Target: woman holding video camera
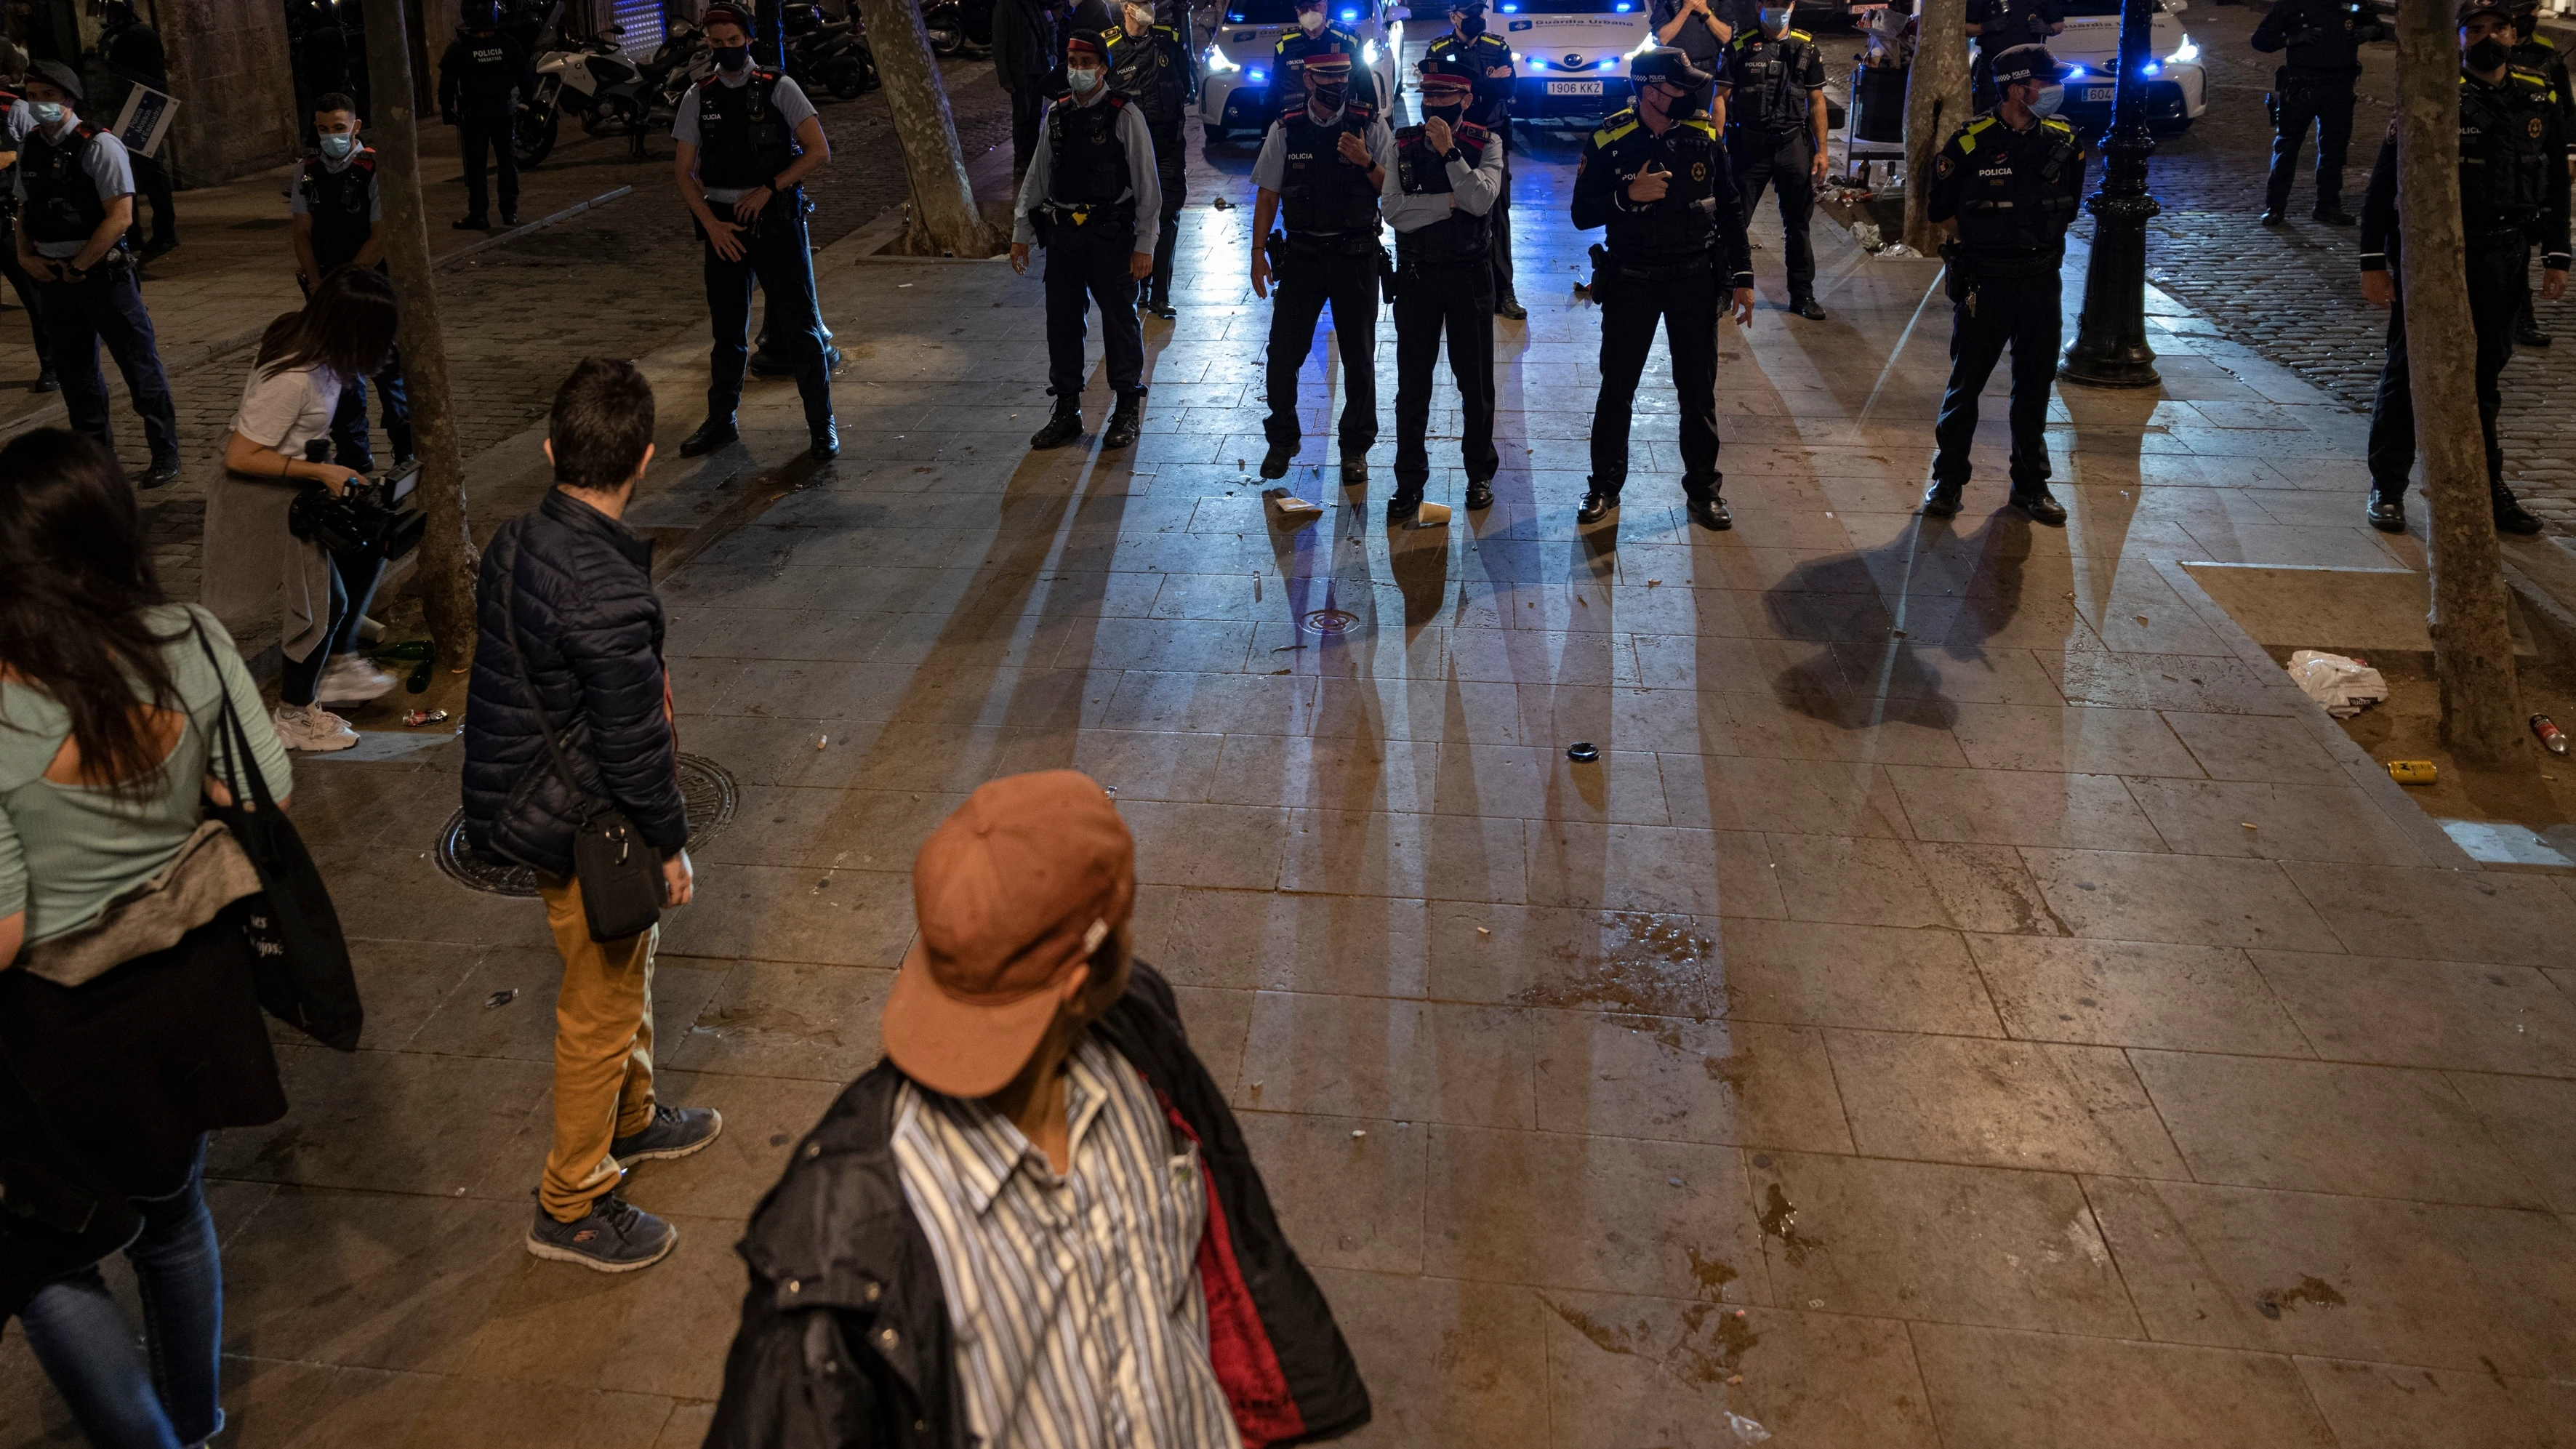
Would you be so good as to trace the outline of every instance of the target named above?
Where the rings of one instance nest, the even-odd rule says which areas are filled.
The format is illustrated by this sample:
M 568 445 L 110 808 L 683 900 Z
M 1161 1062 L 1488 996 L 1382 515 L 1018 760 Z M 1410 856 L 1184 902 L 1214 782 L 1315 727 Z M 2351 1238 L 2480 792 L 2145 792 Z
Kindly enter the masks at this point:
M 300 312 L 283 315 L 268 328 L 226 441 L 222 473 L 209 486 L 204 534 L 204 603 L 237 632 L 272 616 L 278 619 L 284 658 L 275 731 L 290 750 L 333 752 L 359 742 L 349 723 L 324 705 L 364 703 L 392 688 L 394 677 L 376 670 L 353 650 L 384 559 L 372 552 L 329 550 L 321 542 L 297 536 L 289 520 L 298 493 L 318 485 L 336 496 L 367 481 L 362 473 L 327 461 L 329 429 L 344 379 L 373 375 L 384 367 L 395 342 L 397 309 L 390 283 L 378 272 L 344 266 L 324 278 Z

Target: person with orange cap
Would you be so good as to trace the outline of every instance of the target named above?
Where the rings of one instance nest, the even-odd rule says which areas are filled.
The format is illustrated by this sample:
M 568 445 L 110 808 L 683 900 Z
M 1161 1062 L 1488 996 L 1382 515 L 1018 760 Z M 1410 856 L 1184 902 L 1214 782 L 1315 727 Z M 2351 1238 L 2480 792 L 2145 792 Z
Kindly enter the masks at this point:
M 739 1244 L 751 1276 L 708 1448 L 811 1443 L 1219 1449 L 1339 1438 L 1369 1421 L 1369 1397 L 1321 1290 L 1285 1240 L 1221 1086 L 1190 1049 L 1170 984 L 1130 954 L 1135 845 L 1105 790 L 1077 771 L 1047 771 L 987 782 L 939 825 L 915 858 L 913 886 L 918 932 L 894 979 L 881 1020 L 887 1059 L 848 1088 L 800 1143 Z

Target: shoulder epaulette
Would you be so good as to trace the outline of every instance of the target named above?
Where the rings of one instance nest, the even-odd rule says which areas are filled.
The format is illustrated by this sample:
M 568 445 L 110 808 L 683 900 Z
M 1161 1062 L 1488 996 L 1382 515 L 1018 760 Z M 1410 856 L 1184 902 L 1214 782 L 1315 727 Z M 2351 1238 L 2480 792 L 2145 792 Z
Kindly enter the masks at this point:
M 1289 36 L 1283 35 L 1276 43 L 1274 52 L 1283 53 L 1287 50 L 1289 42 Z
M 1679 124 L 1683 127 L 1691 129 L 1713 139 L 1717 136 L 1717 129 L 1713 123 L 1702 117 L 1688 117 L 1680 120 Z
M 1476 123 L 1462 120 L 1452 128 L 1453 136 L 1463 141 L 1471 140 L 1480 142 L 1489 135 L 1487 129 Z
M 2516 68 L 2509 72 L 2511 77 L 2534 87 L 2544 90 L 2550 89 L 2551 84 L 2547 77 L 2534 71 Z
M 1126 93 L 1112 90 L 1106 98 L 1106 103 L 1114 109 L 1123 108 L 1130 103 Z
M 1284 105 L 1276 118 L 1282 122 L 1290 120 L 1303 120 L 1305 116 L 1305 101 L 1301 98 Z
M 2053 117 L 2043 119 L 2043 125 L 2061 133 L 2072 134 L 2071 124 L 2065 120 Z
M 1373 108 L 1369 103 L 1352 100 L 1346 100 L 1343 111 L 1345 117 L 1359 122 L 1364 126 L 1374 118 Z
M 2555 43 L 2544 34 L 2536 33 L 2522 44 L 2555 51 Z
M 1113 26 L 1101 30 L 1100 35 L 1105 45 L 1113 45 L 1125 38 L 1124 26 Z
M 1175 39 L 1179 38 L 1178 31 L 1173 27 L 1159 24 L 1149 27 L 1149 33 L 1157 34 Z
M 1812 42 L 1813 36 L 1803 31 L 1792 29 L 1787 34 L 1787 38 L 1795 40 Z
M 1606 117 L 1601 127 L 1594 132 L 1592 139 L 1595 146 L 1605 146 L 1635 131 L 1640 124 L 1634 109 L 1630 108 Z
M 1972 153 L 1977 144 L 1976 138 L 1982 132 L 1998 124 L 1991 115 L 1982 115 L 1972 119 L 1953 136 L 1952 141 L 1963 154 Z

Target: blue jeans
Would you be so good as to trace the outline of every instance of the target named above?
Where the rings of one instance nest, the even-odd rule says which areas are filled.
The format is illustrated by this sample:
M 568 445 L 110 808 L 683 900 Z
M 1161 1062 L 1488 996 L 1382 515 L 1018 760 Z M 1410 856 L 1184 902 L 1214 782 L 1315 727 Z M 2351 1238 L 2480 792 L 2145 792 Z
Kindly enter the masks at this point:
M 221 1332 L 221 1272 L 216 1234 L 200 1188 L 206 1141 L 202 1137 L 184 1184 L 165 1196 L 132 1200 L 144 1219 L 139 1236 L 123 1250 L 136 1274 L 145 1313 L 145 1352 L 139 1350 L 131 1327 L 94 1264 L 45 1286 L 20 1313 L 30 1346 L 95 1449 L 175 1449 L 202 1444 L 222 1430 L 218 1357 Z

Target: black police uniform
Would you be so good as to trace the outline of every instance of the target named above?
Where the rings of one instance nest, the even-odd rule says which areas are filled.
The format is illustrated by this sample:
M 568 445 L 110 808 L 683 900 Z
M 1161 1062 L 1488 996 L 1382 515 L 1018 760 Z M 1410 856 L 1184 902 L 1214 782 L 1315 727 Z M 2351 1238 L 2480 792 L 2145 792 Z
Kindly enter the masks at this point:
M 1992 77 L 1992 60 L 2004 51 L 2023 44 L 2045 44 L 2055 28 L 2063 23 L 2063 0 L 1967 0 L 1965 20 L 1981 27 L 1973 39 L 1975 50 L 1972 66 L 1972 104 L 1981 112 L 1995 109 L 1999 103 Z
M 1469 24 L 1480 28 L 1472 37 L 1455 30 L 1434 40 L 1426 54 L 1431 61 L 1460 61 L 1472 67 L 1473 96 L 1467 118 L 1487 130 L 1506 153 L 1503 183 L 1487 219 L 1490 239 L 1492 286 L 1495 307 L 1507 315 L 1526 315 L 1517 302 L 1512 254 L 1510 217 L 1511 175 L 1508 157 L 1512 143 L 1510 105 L 1517 72 L 1508 43 L 1482 28 L 1481 7 L 1470 13 Z M 1488 69 L 1499 67 L 1514 73 L 1500 77 L 1488 76 Z
M 1397 339 L 1395 497 L 1389 511 L 1402 517 L 1424 493 L 1430 468 L 1427 446 L 1433 370 L 1446 331 L 1451 372 L 1462 399 L 1462 460 L 1469 484 L 1469 507 L 1484 507 L 1491 495 L 1483 488 L 1498 472 L 1499 458 L 1494 445 L 1493 286 L 1490 264 L 1490 217 L 1453 206 L 1446 217 L 1396 235 L 1397 279 L 1392 307 Z M 1395 181 L 1404 195 L 1455 195 L 1449 162 L 1454 158 L 1473 172 L 1499 138 L 1464 117 L 1454 127 L 1450 152 L 1434 153 L 1423 126 L 1408 127 L 1395 132 Z
M 0 171 L 0 276 L 6 277 L 29 316 L 32 344 L 39 366 L 37 391 L 51 391 L 58 385 L 52 365 L 49 338 L 38 309 L 41 295 L 34 278 L 18 264 L 14 235 L 17 213 L 14 183 L 17 172 L 14 165 Z M 0 121 L 5 121 L 12 107 L 23 103 L 23 98 L 5 86 L 0 86 Z
M 2539 77 L 2510 71 L 2499 86 L 2464 73 L 2460 80 L 2459 169 L 2467 292 L 2476 341 L 2474 367 L 2477 404 L 2497 525 L 2512 532 L 2537 532 L 2541 524 L 2523 510 L 2503 481 L 2503 457 L 2495 426 L 2501 403 L 2499 377 L 2512 355 L 2511 326 L 2528 293 L 2529 249 L 2537 236 L 2546 268 L 2569 266 L 2569 185 L 2564 160 L 2567 144 L 2558 99 Z M 2388 270 L 2401 285 L 2387 331 L 2388 353 L 2372 407 L 2368 452 L 2372 489 L 2371 523 L 2390 532 L 2404 529 L 2402 503 L 2416 449 L 2398 241 L 2397 143 L 2393 124 L 2381 147 L 2365 198 L 2360 243 L 2362 270 Z
M 129 162 L 137 189 L 137 202 L 128 243 L 152 257 L 176 247 L 173 189 L 168 170 L 157 158 L 129 151 Z M 119 78 L 167 94 L 170 90 L 165 49 L 155 30 L 128 13 L 123 23 L 111 23 L 101 35 L 101 57 Z M 142 203 L 148 201 L 154 214 L 148 247 L 142 228 Z
M 1727 48 L 1724 80 L 1730 88 L 1727 109 L 1727 146 L 1734 182 L 1749 221 L 1767 187 L 1776 189 L 1785 239 L 1787 277 L 1793 309 L 1813 301 L 1815 264 L 1809 229 L 1814 205 L 1813 164 L 1815 149 L 1810 98 L 1827 83 L 1820 52 L 1810 34 L 1792 28 L 1775 40 L 1757 27 L 1737 34 Z
M 1591 428 L 1591 490 L 1616 503 L 1628 473 L 1630 424 L 1637 387 L 1659 322 L 1666 332 L 1676 393 L 1685 496 L 1715 501 L 1722 485 L 1715 397 L 1718 322 L 1734 289 L 1752 287 L 1750 256 L 1742 212 L 1715 126 L 1704 117 L 1678 117 L 1658 136 L 1632 107 L 1608 117 L 1582 148 L 1572 199 L 1572 222 L 1577 231 L 1606 226 L 1606 248 L 1595 248 L 1596 269 L 1590 291 L 1602 311 L 1601 384 Z M 1664 197 L 1644 204 L 1629 200 L 1625 189 L 1652 162 L 1672 175 Z
M 707 417 L 710 423 L 730 423 L 736 414 L 747 364 L 750 299 L 755 279 L 765 299 L 764 345 L 785 356 L 796 380 L 809 432 L 818 448 L 836 447 L 825 335 L 819 315 L 806 217 L 808 204 L 800 186 L 775 193 L 748 229 L 735 237 L 743 247 L 738 259 L 723 259 L 709 241 L 703 248 L 703 273 L 713 332 Z M 754 69 L 746 83 L 734 87 L 713 76 L 696 85 L 700 146 L 696 168 L 702 188 L 747 190 L 768 185 L 802 153 L 773 96 L 783 77 L 776 70 Z M 709 203 L 720 219 L 730 220 L 730 207 Z
M 516 224 L 520 180 L 514 142 L 519 93 L 533 93 L 536 82 L 526 54 L 517 41 L 499 31 L 460 31 L 442 59 L 440 104 L 443 117 L 458 127 L 469 206 L 465 224 L 483 226 L 487 220 L 486 154 L 497 172 L 498 205 L 505 224 Z
M 1348 91 L 1349 100 L 1367 105 L 1373 114 L 1383 109 L 1378 103 L 1373 69 L 1359 60 L 1364 44 L 1353 32 L 1329 22 L 1313 36 L 1292 25 L 1275 44 L 1269 83 L 1267 119 L 1274 121 L 1293 105 L 1302 105 L 1306 94 L 1302 72 L 1305 56 L 1319 49 L 1336 49 L 1352 58 L 1352 73 Z
M 1949 140 L 1937 157 L 1928 209 L 1932 221 L 1957 220 L 1958 243 L 1946 249 L 1954 311 L 1951 371 L 1936 425 L 1933 499 L 1946 498 L 1950 512 L 1971 473 L 1970 452 L 1978 417 L 1978 398 L 2006 347 L 2013 353 L 2009 413 L 2011 487 L 2017 503 L 2043 498 L 2051 471 L 2045 433 L 2048 396 L 2056 369 L 2061 331 L 2061 274 L 2065 232 L 2077 215 L 2085 168 L 2085 155 L 2069 123 L 2051 116 L 2019 132 L 1992 113 L 1975 117 Z
M 131 252 L 123 238 L 77 281 L 39 280 L 39 306 L 72 429 L 111 445 L 108 391 L 96 357 L 100 343 L 106 345 L 128 387 L 130 400 L 144 427 L 153 467 L 147 486 L 175 479 L 178 468 L 175 405 L 140 289 Z M 32 244 L 87 242 L 107 217 L 107 204 L 84 165 L 90 146 L 103 142 L 102 128 L 79 121 L 59 141 L 33 129 L 19 142 L 18 163 L 27 196 L 21 221 Z
M 1122 414 L 1142 406 L 1143 343 L 1135 306 L 1136 282 L 1130 270 L 1138 226 L 1133 166 L 1120 132 L 1119 115 L 1134 103 L 1114 91 L 1089 105 L 1065 96 L 1051 103 L 1045 118 L 1045 144 L 1049 147 L 1046 196 L 1031 214 L 1047 253 L 1045 275 L 1050 388 L 1058 416 L 1078 411 L 1084 380 L 1084 344 L 1089 306 L 1096 300 L 1102 315 L 1104 370 Z
M 1141 36 L 1129 36 L 1122 25 L 1104 32 L 1110 87 L 1131 99 L 1144 119 L 1154 144 L 1157 181 L 1162 194 L 1151 278 L 1139 286 L 1145 304 L 1159 312 L 1168 310 L 1177 234 L 1177 219 L 1186 198 L 1186 158 L 1184 128 L 1187 105 L 1196 92 L 1194 65 L 1183 36 L 1172 27 L 1156 23 Z
M 370 147 L 360 147 L 340 170 L 334 172 L 319 155 L 305 158 L 297 183 L 311 224 L 310 239 L 316 265 L 322 277 L 354 261 L 373 233 L 378 154 Z M 336 462 L 361 471 L 372 471 L 372 448 L 367 425 L 366 379 L 352 377 L 344 382 L 330 429 Z M 374 378 L 380 395 L 383 423 L 398 466 L 414 457 L 414 450 L 401 359 L 397 348 Z M 376 270 L 387 270 L 381 260 Z
M 2514 69 L 2531 73 L 2544 81 L 2559 99 L 2562 131 L 2568 136 L 2570 159 L 2576 162 L 2576 86 L 2572 86 L 2567 62 L 2553 41 L 2539 31 L 2537 10 L 2520 12 L 2513 18 L 2519 35 L 2525 37 L 2512 48 L 2510 64 Z M 2531 295 L 2527 292 L 2513 332 L 2517 344 L 2542 347 L 2551 346 L 2551 335 L 2538 331 Z
M 2350 140 L 2360 44 L 2382 37 L 2384 29 L 2365 0 L 2281 0 L 2256 28 L 2251 44 L 2263 53 L 2286 52 L 2283 65 L 2276 70 L 2272 96 L 2276 133 L 2266 197 L 2266 215 L 2276 219 L 2290 201 L 2300 148 L 2312 124 L 2317 132 L 2315 217 L 2348 225 L 2341 206 L 2343 173 Z
M 1288 107 L 1274 124 L 1282 137 L 1285 165 L 1279 192 L 1286 240 L 1271 247 L 1273 314 L 1267 349 L 1266 390 L 1270 409 L 1263 426 L 1270 448 L 1263 475 L 1280 477 L 1299 443 L 1298 376 L 1327 303 L 1331 307 L 1342 366 L 1345 401 L 1337 432 L 1346 481 L 1353 481 L 1376 437 L 1374 370 L 1376 322 L 1385 255 L 1379 237 L 1379 189 L 1369 178 L 1369 165 L 1355 165 L 1338 154 L 1338 139 L 1348 133 L 1366 142 L 1375 109 L 1353 95 L 1331 126 L 1314 122 L 1302 100 Z

